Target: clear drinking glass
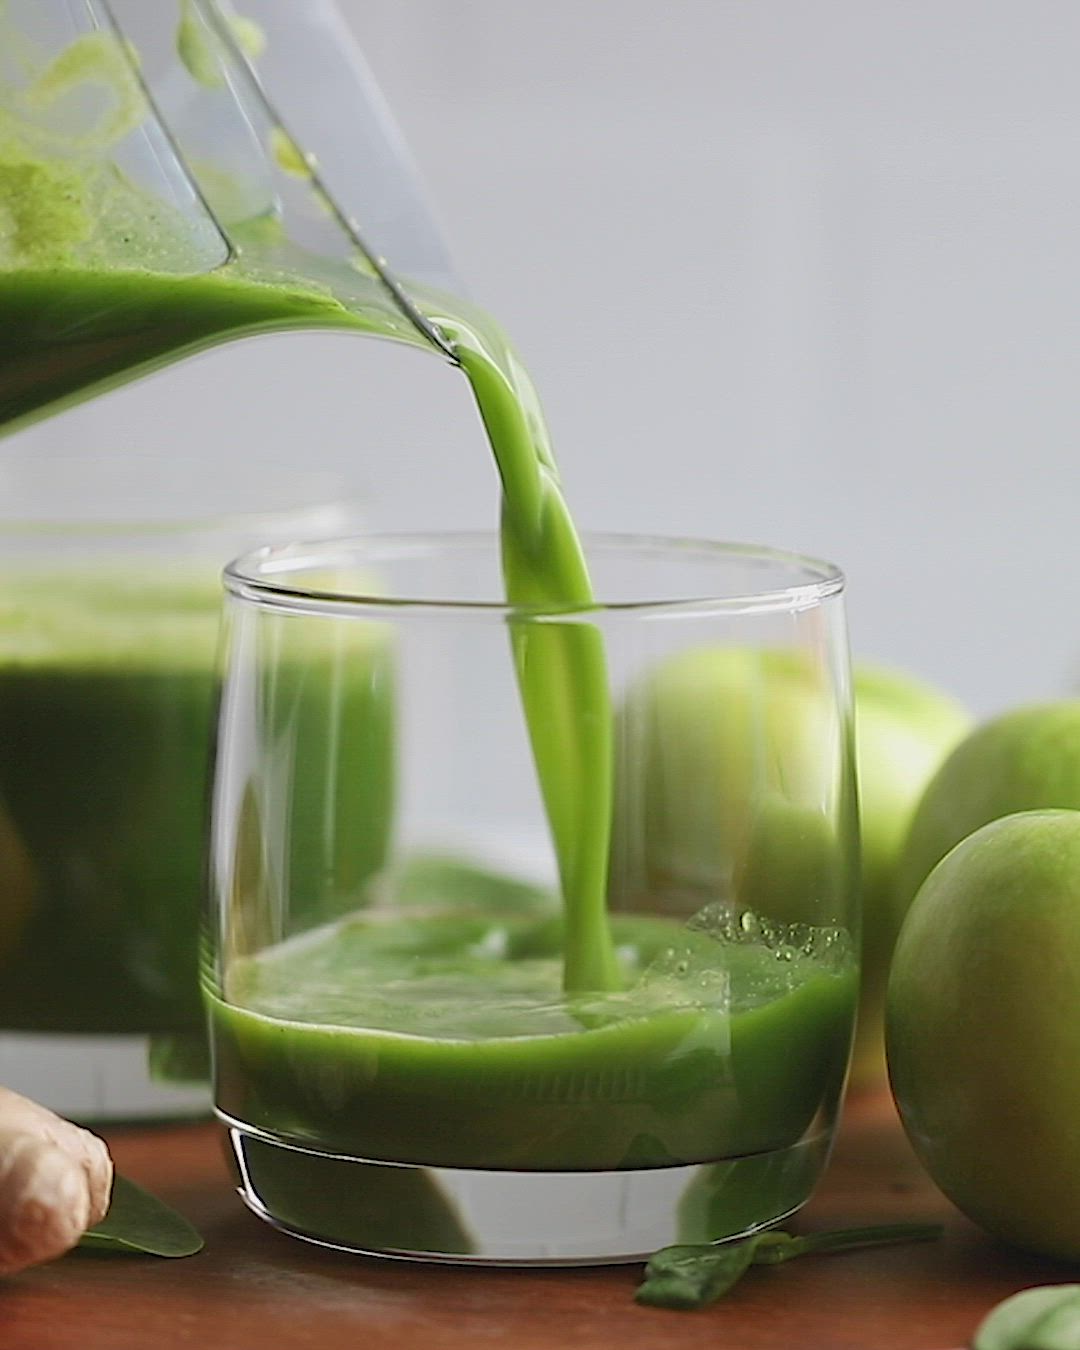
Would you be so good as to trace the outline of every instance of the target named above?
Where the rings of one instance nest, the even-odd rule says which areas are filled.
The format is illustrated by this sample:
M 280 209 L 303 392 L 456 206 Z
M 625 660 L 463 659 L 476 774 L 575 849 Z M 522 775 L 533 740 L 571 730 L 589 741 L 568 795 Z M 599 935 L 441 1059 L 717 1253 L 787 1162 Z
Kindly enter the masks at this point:
M 217 1112 L 228 1129 L 243 1198 L 259 1215 L 291 1233 L 345 1249 L 469 1262 L 566 1264 L 634 1260 L 665 1244 L 730 1238 L 769 1224 L 804 1203 L 828 1155 L 849 1049 L 858 981 L 857 829 L 842 577 L 832 566 L 765 549 L 620 537 L 587 540 L 598 605 L 582 612 L 510 609 L 501 601 L 497 539 L 466 535 L 376 538 L 260 550 L 227 568 L 226 668 L 215 777 L 204 989 L 210 1014 Z M 534 756 L 568 749 L 555 722 L 527 729 L 517 680 L 544 640 L 607 662 L 611 709 L 612 775 L 543 801 Z M 571 939 L 558 877 L 575 871 L 565 841 L 605 850 L 610 865 L 591 942 L 610 941 L 615 972 L 604 988 L 563 988 Z M 567 659 L 551 706 L 574 696 L 574 661 Z M 549 810 L 565 844 L 557 866 Z
M 198 977 L 198 932 L 203 898 L 210 743 L 218 692 L 220 569 L 231 555 L 258 542 L 356 528 L 357 514 L 334 477 L 265 466 L 254 487 L 250 464 L 226 464 L 85 447 L 74 454 L 10 449 L 0 464 L 0 1013 L 0 1081 L 82 1121 L 156 1119 L 210 1112 L 205 1032 Z

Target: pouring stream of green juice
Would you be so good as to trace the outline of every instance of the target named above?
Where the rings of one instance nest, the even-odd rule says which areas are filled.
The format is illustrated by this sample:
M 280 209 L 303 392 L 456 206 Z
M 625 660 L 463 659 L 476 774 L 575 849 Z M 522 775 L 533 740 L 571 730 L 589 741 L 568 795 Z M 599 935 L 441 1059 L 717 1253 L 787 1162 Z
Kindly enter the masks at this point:
M 559 869 L 565 917 L 564 986 L 568 993 L 612 989 L 619 983 L 605 902 L 612 792 L 612 718 L 605 656 L 600 632 L 575 614 L 562 621 L 529 622 L 527 610 L 580 611 L 593 604 L 588 568 L 562 492 L 536 390 L 496 324 L 485 314 L 451 297 L 410 282 L 407 297 L 418 313 L 405 312 L 379 257 L 373 266 L 351 246 L 335 259 L 296 245 L 276 204 L 248 218 L 233 218 L 222 234 L 227 246 L 215 267 L 190 271 L 195 254 L 211 257 L 218 242 L 209 231 L 244 193 L 205 170 L 186 183 L 200 200 L 176 210 L 118 168 L 112 152 L 154 125 L 157 110 L 134 54 L 118 29 L 107 25 L 78 36 L 48 60 L 29 61 L 35 77 L 0 102 L 0 433 L 214 344 L 259 333 L 339 327 L 450 354 L 470 382 L 502 484 L 502 562 L 507 602 L 524 612 L 510 629 L 522 702 Z M 194 88 L 235 80 L 230 39 L 206 24 L 212 8 L 183 0 L 176 44 Z M 313 162 L 279 124 L 265 127 L 263 149 L 331 219 L 340 214 L 312 170 Z M 104 112 L 74 141 L 60 137 L 48 118 L 91 89 L 104 98 Z M 27 63 L 28 40 L 0 10 L 6 49 Z M 255 50 L 259 34 L 231 19 L 236 44 Z M 191 219 L 203 232 L 192 245 Z

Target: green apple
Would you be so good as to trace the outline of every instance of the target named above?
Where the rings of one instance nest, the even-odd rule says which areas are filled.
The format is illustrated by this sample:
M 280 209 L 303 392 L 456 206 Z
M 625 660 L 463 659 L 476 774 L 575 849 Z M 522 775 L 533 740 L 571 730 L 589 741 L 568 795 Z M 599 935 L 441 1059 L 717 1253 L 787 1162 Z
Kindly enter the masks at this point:
M 869 1086 L 883 1082 L 883 1002 L 892 950 L 899 924 L 893 897 L 898 866 L 907 833 L 925 788 L 948 754 L 972 728 L 970 713 L 943 692 L 909 675 L 860 663 L 854 670 L 857 759 L 860 811 L 863 924 L 863 961 L 860 1009 L 851 1074 L 852 1087 Z
M 840 826 L 849 807 L 838 795 L 838 758 L 846 752 L 846 739 L 826 679 L 796 654 L 767 650 L 719 647 L 687 651 L 667 661 L 629 693 L 620 712 L 615 823 L 612 856 L 612 899 L 616 907 L 691 909 L 709 896 L 731 894 L 744 906 L 782 922 L 846 923 L 853 861 Z M 856 739 L 862 822 L 863 986 L 854 1069 L 855 1082 L 883 1082 L 882 1005 L 894 930 L 890 897 L 898 854 L 921 792 L 945 755 L 970 728 L 970 716 L 949 697 L 909 676 L 862 664 L 855 670 Z
M 781 924 L 804 923 L 814 925 L 831 922 L 842 924 L 846 917 L 841 911 L 851 883 L 845 884 L 844 853 L 840 846 L 835 823 L 818 808 L 795 804 L 775 793 L 762 798 L 750 820 L 748 833 L 733 871 L 733 890 L 740 907 Z M 849 852 L 847 878 L 854 876 L 854 849 Z
M 841 737 L 832 701 L 784 653 L 729 647 L 691 649 L 665 661 L 629 691 L 619 711 L 611 876 L 612 897 L 619 908 L 682 909 L 689 913 L 720 894 L 727 894 L 761 804 L 777 797 L 800 808 L 828 809 Z
M 914 1148 L 935 1181 L 960 1209 L 992 1234 L 1034 1251 L 1075 1261 L 1080 1258 L 1080 1081 L 1075 1070 L 1080 1061 L 1080 811 L 1042 810 L 1009 815 L 985 825 L 960 843 L 933 869 L 910 906 L 895 949 L 885 1006 L 889 1072 L 899 1112 Z
M 932 868 L 950 849 L 982 825 L 1007 814 L 1042 808 L 1080 808 L 1080 700 L 1067 700 L 1028 706 L 1003 714 L 979 726 L 955 748 L 929 783 L 912 821 L 899 864 L 894 896 L 896 928 L 902 922 L 907 906 Z

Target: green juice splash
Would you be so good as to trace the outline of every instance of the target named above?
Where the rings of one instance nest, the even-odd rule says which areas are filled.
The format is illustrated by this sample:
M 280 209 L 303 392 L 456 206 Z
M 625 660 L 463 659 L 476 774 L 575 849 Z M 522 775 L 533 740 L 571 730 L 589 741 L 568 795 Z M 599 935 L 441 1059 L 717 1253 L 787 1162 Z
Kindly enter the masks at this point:
M 512 637 L 520 690 L 536 766 L 558 860 L 565 913 L 564 988 L 569 993 L 616 988 L 619 982 L 606 910 L 613 771 L 612 715 L 605 655 L 600 633 L 584 623 L 530 623 L 526 618 L 512 625 Z M 466 327 L 457 315 L 429 313 L 453 343 L 478 404 L 502 482 L 502 565 L 507 599 L 512 605 L 550 610 L 591 607 L 593 595 L 584 555 L 562 492 L 535 386 L 486 315 Z

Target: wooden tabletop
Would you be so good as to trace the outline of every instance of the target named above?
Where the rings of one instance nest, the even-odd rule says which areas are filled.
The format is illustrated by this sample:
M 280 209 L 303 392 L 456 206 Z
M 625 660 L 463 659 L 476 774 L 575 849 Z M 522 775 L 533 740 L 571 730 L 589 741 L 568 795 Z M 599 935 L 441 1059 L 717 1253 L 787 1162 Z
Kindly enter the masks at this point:
M 905 1142 L 887 1097 L 850 1104 L 832 1167 L 815 1198 L 791 1226 L 800 1230 L 909 1219 L 943 1218 L 947 1228 L 942 1242 L 804 1259 L 781 1268 L 753 1268 L 727 1300 L 696 1313 L 678 1313 L 639 1307 L 632 1302 L 639 1266 L 588 1270 L 479 1270 L 347 1257 L 303 1244 L 272 1230 L 244 1210 L 231 1188 L 216 1127 L 209 1125 L 112 1133 L 109 1138 L 118 1167 L 165 1198 L 194 1222 L 207 1239 L 203 1254 L 178 1261 L 79 1253 L 0 1282 L 0 1347 L 4 1350 L 182 1350 L 485 1350 L 506 1345 L 518 1350 L 703 1350 L 959 1350 L 992 1304 L 1024 1286 L 1075 1279 L 1075 1271 L 999 1247 L 957 1214 L 925 1177 Z

